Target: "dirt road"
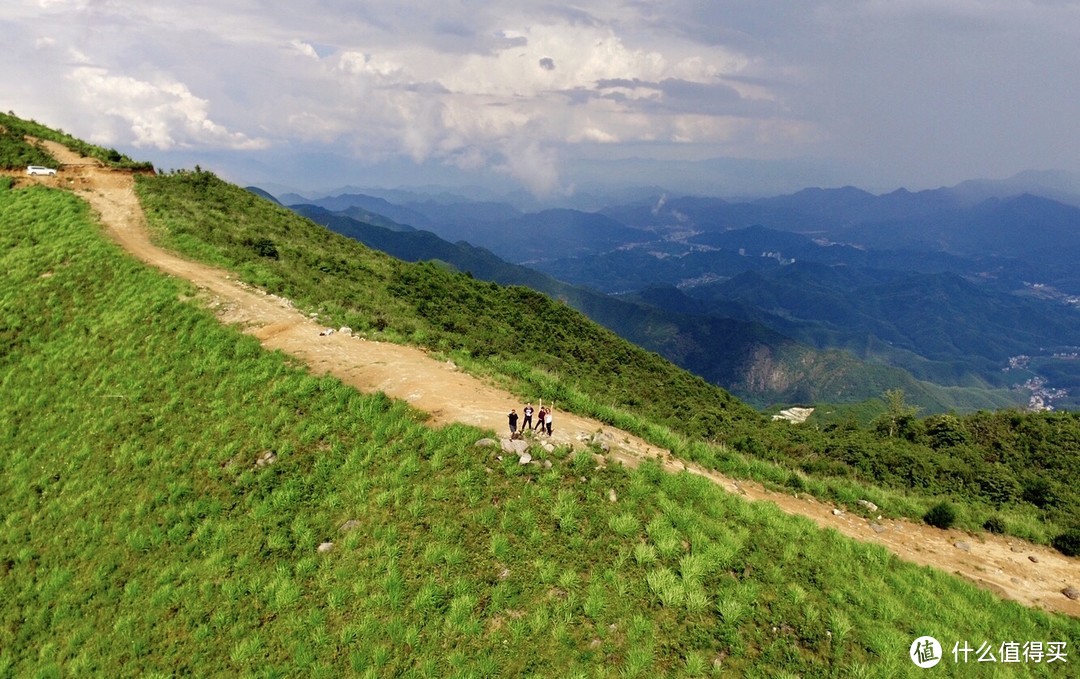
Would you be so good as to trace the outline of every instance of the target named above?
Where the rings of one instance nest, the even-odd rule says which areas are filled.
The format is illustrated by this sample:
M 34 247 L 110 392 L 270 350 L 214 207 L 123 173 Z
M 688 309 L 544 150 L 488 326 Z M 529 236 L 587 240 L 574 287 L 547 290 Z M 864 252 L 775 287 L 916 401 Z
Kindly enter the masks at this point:
M 47 144 L 63 166 L 57 177 L 19 179 L 19 184 L 38 182 L 71 189 L 91 203 L 109 236 L 141 260 L 169 274 L 189 280 L 204 292 L 221 321 L 238 325 L 270 349 L 278 349 L 303 361 L 316 373 L 328 373 L 363 391 L 382 391 L 430 414 L 433 425 L 460 422 L 504 433 L 507 429 L 506 414 L 512 406 L 521 409 L 519 399 L 415 348 L 360 339 L 343 333 L 320 335 L 325 328 L 291 306 L 289 302 L 239 283 L 227 272 L 180 258 L 152 244 L 134 189 L 134 177 L 128 173 L 107 169 L 58 145 Z M 905 560 L 955 573 L 1010 600 L 1080 617 L 1080 602 L 1068 598 L 1061 592 L 1069 586 L 1080 588 L 1080 560 L 1068 558 L 1053 550 L 1011 538 L 938 530 L 920 523 L 891 519 L 871 520 L 849 513 L 834 513 L 834 507 L 810 498 L 772 492 L 753 482 L 733 479 L 671 458 L 667 452 L 629 434 L 576 415 L 556 411 L 554 443 L 577 443 L 579 438 L 601 430 L 611 434 L 611 457 L 633 467 L 645 458 L 659 457 L 668 469 L 703 475 L 728 491 L 744 495 L 748 500 L 773 502 L 785 512 L 800 515 L 859 540 L 883 545 Z

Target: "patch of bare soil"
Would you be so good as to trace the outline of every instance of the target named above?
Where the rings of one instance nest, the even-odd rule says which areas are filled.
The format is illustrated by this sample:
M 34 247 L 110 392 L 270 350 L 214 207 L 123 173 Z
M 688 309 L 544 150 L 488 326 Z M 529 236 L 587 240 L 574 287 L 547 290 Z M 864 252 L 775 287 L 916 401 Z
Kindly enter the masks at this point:
M 59 145 L 45 142 L 63 165 L 56 178 L 20 178 L 19 184 L 40 183 L 69 188 L 87 200 L 98 214 L 108 235 L 139 259 L 173 276 L 189 280 L 202 290 L 220 319 L 258 338 L 267 349 L 278 349 L 301 360 L 317 374 L 330 374 L 365 392 L 381 391 L 430 414 L 433 426 L 459 422 L 506 433 L 508 409 L 521 406 L 517 398 L 415 348 L 361 339 L 345 333 L 320 334 L 325 328 L 292 307 L 289 302 L 236 281 L 229 272 L 184 259 L 153 245 L 135 192 L 133 175 L 108 169 Z M 659 458 L 667 469 L 702 475 L 729 492 L 740 494 L 749 500 L 773 502 L 785 512 L 809 518 L 823 528 L 831 528 L 860 541 L 882 544 L 902 559 L 957 574 L 1001 596 L 1028 605 L 1080 617 L 1080 603 L 1061 594 L 1066 587 L 1080 587 L 1080 563 L 1053 550 L 1011 538 L 940 530 L 907 520 L 867 518 L 839 510 L 812 498 L 768 491 L 758 483 L 734 479 L 672 458 L 670 453 L 625 432 L 570 413 L 555 412 L 553 443 L 573 445 L 585 436 L 601 431 L 611 434 L 609 459 L 634 467 L 645 458 Z

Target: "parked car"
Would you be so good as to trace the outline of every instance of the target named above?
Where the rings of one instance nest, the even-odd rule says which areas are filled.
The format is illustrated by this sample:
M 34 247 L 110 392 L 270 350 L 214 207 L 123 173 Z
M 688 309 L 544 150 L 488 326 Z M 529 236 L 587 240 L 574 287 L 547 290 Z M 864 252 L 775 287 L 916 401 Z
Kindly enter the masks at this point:
M 26 175 L 33 176 L 37 175 L 46 176 L 55 176 L 57 173 L 57 169 L 40 166 L 31 165 L 27 167 Z

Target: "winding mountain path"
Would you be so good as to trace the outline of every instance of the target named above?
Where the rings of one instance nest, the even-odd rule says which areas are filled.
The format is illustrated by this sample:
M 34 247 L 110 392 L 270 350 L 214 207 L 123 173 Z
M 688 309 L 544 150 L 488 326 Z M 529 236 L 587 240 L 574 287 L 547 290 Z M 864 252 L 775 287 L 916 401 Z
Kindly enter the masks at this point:
M 90 203 L 110 237 L 139 259 L 171 275 L 188 280 L 204 293 L 221 321 L 237 325 L 260 340 L 265 348 L 280 350 L 306 363 L 314 373 L 330 374 L 365 392 L 381 391 L 430 414 L 430 421 L 436 426 L 456 422 L 506 432 L 508 410 L 522 405 L 516 396 L 462 372 L 416 348 L 359 339 L 343 333 L 320 335 L 325 328 L 283 300 L 235 280 L 229 272 L 187 260 L 154 245 L 134 189 L 134 175 L 100 166 L 96 161 L 80 157 L 61 145 L 45 142 L 63 167 L 56 177 L 19 178 L 18 184 L 41 183 L 71 189 Z M 787 513 L 807 517 L 822 527 L 832 528 L 855 539 L 885 546 L 902 559 L 957 574 L 1001 596 L 1028 605 L 1080 617 L 1080 603 L 1061 593 L 1070 586 L 1080 588 L 1080 560 L 1070 559 L 1049 548 L 999 536 L 938 530 L 912 521 L 888 519 L 869 520 L 808 497 L 773 492 L 752 481 L 737 480 L 672 458 L 670 453 L 625 432 L 571 413 L 555 412 L 553 442 L 571 444 L 598 431 L 606 432 L 612 448 L 609 457 L 634 467 L 645 458 L 659 458 L 666 469 L 702 475 L 724 489 L 745 496 L 748 500 L 773 502 Z

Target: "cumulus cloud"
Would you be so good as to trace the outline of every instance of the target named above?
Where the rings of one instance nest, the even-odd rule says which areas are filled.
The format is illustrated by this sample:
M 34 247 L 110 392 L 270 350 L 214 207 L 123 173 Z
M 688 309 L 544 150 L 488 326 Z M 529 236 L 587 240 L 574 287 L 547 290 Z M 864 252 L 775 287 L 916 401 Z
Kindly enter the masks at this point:
M 289 44 L 298 53 L 306 57 L 318 60 L 319 56 L 314 46 L 304 41 L 296 39 L 292 39 Z
M 203 146 L 241 150 L 259 149 L 268 146 L 266 141 L 249 137 L 243 133 L 231 132 L 208 117 L 208 102 L 193 95 L 185 84 L 165 79 L 151 82 L 124 75 L 114 75 L 104 68 L 92 66 L 78 66 L 71 71 L 69 77 L 83 106 L 92 111 L 99 111 L 122 121 L 134 136 L 133 145 L 165 150 L 177 147 Z M 114 144 L 118 135 L 115 131 L 104 135 L 112 137 L 101 141 Z
M 988 161 L 1008 147 L 1015 158 L 1056 157 L 1075 164 L 1079 143 L 1060 124 L 1080 117 L 1080 104 L 1060 87 L 1080 66 L 1080 13 L 1075 2 L 980 0 L 941 4 L 930 0 L 704 3 L 687 0 L 584 0 L 569 6 L 552 3 L 426 3 L 415 0 L 313 0 L 309 3 L 195 0 L 183 5 L 120 0 L 9 0 L 0 35 L 20 76 L 0 75 L 0 98 L 17 111 L 63 111 L 62 90 L 72 90 L 82 109 L 56 121 L 77 134 L 88 128 L 100 138 L 152 148 L 260 149 L 271 139 L 286 149 L 317 145 L 369 162 L 390 158 L 505 174 L 538 191 L 559 191 L 564 159 L 595 153 L 631 153 L 743 155 L 759 159 L 805 155 L 873 155 L 873 162 L 924 167 L 930 154 L 944 167 L 963 155 Z M 37 109 L 27 103 L 36 91 Z
M 244 150 L 265 148 L 270 137 L 284 144 L 326 143 L 368 161 L 395 156 L 471 169 L 487 168 L 517 179 L 535 191 L 558 190 L 559 160 L 567 147 L 579 144 L 613 145 L 634 142 L 687 144 L 724 137 L 696 117 L 723 119 L 719 126 L 730 127 L 729 117 L 768 118 L 780 109 L 746 107 L 743 100 L 776 98 L 768 85 L 741 78 L 754 59 L 721 44 L 694 42 L 660 32 L 652 36 L 641 32 L 643 6 L 588 1 L 578 8 L 492 2 L 481 6 L 372 0 L 359 5 L 341 0 L 313 0 L 312 5 L 268 9 L 252 2 L 228 3 L 194 0 L 184 7 L 126 0 L 13 0 L 22 17 L 36 17 L 42 49 L 59 44 L 71 47 L 61 71 L 87 112 L 79 117 L 98 139 L 158 149 L 211 147 Z

